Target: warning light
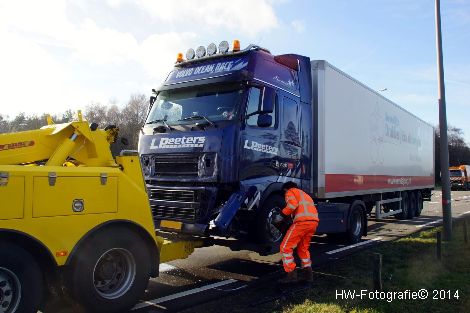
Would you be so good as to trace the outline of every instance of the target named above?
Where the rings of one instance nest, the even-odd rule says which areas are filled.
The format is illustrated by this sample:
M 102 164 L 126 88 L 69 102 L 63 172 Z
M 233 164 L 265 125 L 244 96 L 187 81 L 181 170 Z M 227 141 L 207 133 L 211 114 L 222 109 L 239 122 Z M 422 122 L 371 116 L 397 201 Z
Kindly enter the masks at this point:
M 240 44 L 239 40 L 235 39 L 233 42 L 233 52 L 237 52 L 240 51 Z
M 67 256 L 68 252 L 66 251 L 57 251 L 56 253 L 56 257 L 63 257 Z
M 175 62 L 179 62 L 177 63 L 182 62 L 183 62 L 183 54 L 182 53 L 178 53 L 177 56 L 177 61 Z

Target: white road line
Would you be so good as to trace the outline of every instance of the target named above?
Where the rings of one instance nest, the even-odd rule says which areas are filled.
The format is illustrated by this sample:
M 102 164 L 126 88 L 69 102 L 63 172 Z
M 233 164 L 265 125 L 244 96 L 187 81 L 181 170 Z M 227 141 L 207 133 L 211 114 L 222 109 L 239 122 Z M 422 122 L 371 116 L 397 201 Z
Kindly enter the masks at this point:
M 177 267 L 171 265 L 166 263 L 161 263 L 163 264 L 160 264 L 159 268 L 160 272 L 166 272 L 177 269 Z
M 437 220 L 423 224 L 419 225 L 416 225 L 417 228 L 420 228 L 432 225 L 438 223 L 439 223 L 443 220 L 441 219 L 439 219 Z
M 371 242 L 380 240 L 383 238 L 381 237 L 378 237 L 365 241 L 355 244 L 351 245 L 341 248 L 333 250 L 326 252 L 326 254 L 333 254 L 350 249 L 367 244 L 371 243 Z
M 183 297 L 194 294 L 204 291 L 227 285 L 238 281 L 233 279 L 229 279 L 227 280 L 226 280 L 211 284 L 201 287 L 170 295 L 156 299 L 147 301 L 145 301 L 136 305 L 132 310 L 135 310 L 165 302 Z
M 441 203 L 437 201 L 433 201 L 431 202 L 427 202 L 430 204 L 436 204 Z

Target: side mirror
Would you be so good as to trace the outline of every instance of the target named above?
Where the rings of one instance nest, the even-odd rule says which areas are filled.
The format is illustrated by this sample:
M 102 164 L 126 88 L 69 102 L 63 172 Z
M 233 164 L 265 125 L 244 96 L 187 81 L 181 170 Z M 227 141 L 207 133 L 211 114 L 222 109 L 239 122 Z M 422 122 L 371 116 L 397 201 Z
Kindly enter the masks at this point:
M 268 114 L 261 114 L 258 116 L 257 123 L 258 127 L 270 127 L 272 124 L 272 116 Z
M 263 91 L 263 101 L 262 106 L 260 109 L 261 112 L 266 113 L 272 113 L 274 110 L 275 94 L 275 90 L 271 88 L 267 87 L 265 87 Z

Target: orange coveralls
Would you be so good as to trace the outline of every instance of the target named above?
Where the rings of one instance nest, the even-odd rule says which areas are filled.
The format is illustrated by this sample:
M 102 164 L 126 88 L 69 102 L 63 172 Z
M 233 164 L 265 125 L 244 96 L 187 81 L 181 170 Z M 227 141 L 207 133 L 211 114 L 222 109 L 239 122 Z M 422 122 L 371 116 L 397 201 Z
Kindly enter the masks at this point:
M 301 261 L 301 267 L 307 267 L 311 266 L 311 262 L 309 249 L 311 238 L 315 233 L 319 220 L 317 210 L 311 197 L 303 191 L 297 188 L 290 188 L 285 195 L 286 207 L 281 211 L 285 215 L 293 215 L 293 223 L 288 230 L 280 246 L 280 250 L 282 257 L 283 265 L 285 272 L 290 272 L 295 270 L 296 266 L 293 254 L 293 249 L 297 247 L 297 253 Z

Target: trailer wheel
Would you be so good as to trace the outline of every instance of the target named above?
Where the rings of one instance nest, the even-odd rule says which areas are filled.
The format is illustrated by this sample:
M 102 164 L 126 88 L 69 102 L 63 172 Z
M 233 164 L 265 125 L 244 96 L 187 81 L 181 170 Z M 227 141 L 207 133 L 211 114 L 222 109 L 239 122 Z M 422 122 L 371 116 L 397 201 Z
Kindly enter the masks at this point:
M 410 204 L 409 197 L 407 192 L 403 191 L 401 194 L 401 198 L 402 198 L 401 202 L 401 206 L 402 212 L 395 215 L 396 218 L 402 220 L 403 220 L 407 219 L 408 215 L 408 211 L 410 210 Z
M 257 241 L 262 244 L 272 245 L 279 244 L 282 240 L 283 235 L 272 223 L 272 219 L 275 212 L 280 212 L 284 208 L 286 204 L 284 199 L 281 195 L 275 194 L 270 196 L 264 203 L 258 213 L 255 224 L 255 233 Z
M 93 237 L 80 248 L 71 264 L 68 286 L 74 298 L 87 309 L 87 312 L 119 312 L 129 310 L 138 300 L 145 290 L 149 280 L 151 264 L 150 254 L 147 247 L 140 236 L 131 230 L 120 227 Z
M 409 195 L 409 202 L 408 219 L 413 219 L 416 215 L 417 217 L 417 212 L 418 208 L 416 192 L 410 192 Z
M 360 242 L 363 234 L 364 234 L 365 220 L 365 208 L 363 202 L 356 200 L 351 205 L 351 210 L 349 220 L 348 230 L 345 235 L 347 242 L 352 244 Z
M 420 216 L 423 209 L 423 197 L 421 192 L 419 190 L 416 194 L 416 201 L 417 205 L 415 213 L 415 216 L 418 217 Z
M 11 313 L 36 313 L 38 310 L 44 295 L 44 279 L 40 267 L 31 255 L 23 249 L 15 245 L 7 243 L 0 243 L 0 312 Z

